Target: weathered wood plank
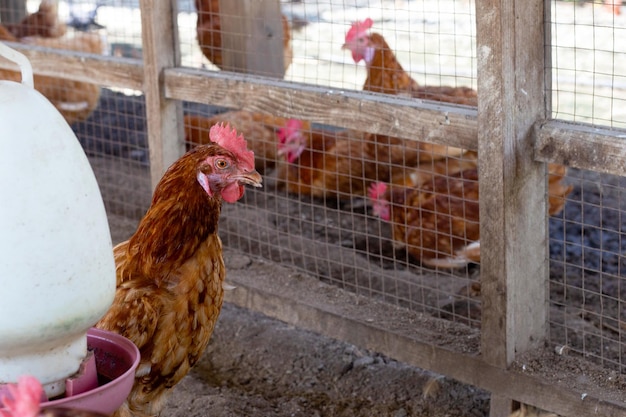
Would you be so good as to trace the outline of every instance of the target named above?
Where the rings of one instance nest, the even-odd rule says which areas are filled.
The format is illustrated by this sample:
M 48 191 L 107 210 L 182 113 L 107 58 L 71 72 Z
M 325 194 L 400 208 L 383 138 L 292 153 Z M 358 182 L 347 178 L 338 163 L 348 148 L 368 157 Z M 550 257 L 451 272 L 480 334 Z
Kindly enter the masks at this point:
M 544 84 L 544 0 L 478 0 L 476 4 L 478 17 L 477 24 L 478 75 L 478 133 L 481 239 L 482 335 L 481 351 L 486 362 L 494 366 L 507 367 L 514 359 L 516 354 L 542 345 L 545 338 L 547 325 L 547 240 L 545 223 L 546 205 L 546 184 L 543 164 L 533 161 L 532 129 L 535 121 L 545 119 Z
M 143 90 L 143 65 L 140 61 L 124 58 L 82 53 L 71 51 L 47 48 L 19 43 L 5 42 L 8 46 L 19 51 L 29 58 L 35 73 L 62 78 L 73 79 L 85 82 L 91 82 L 98 85 L 139 90 Z M 16 68 L 6 60 L 0 60 L 0 67 L 8 69 Z
M 623 393 L 618 386 L 598 388 L 592 380 L 572 390 L 571 381 L 559 379 L 559 375 L 530 375 L 485 363 L 483 356 L 450 350 L 447 346 L 438 346 L 430 340 L 423 341 L 425 322 L 429 320 L 437 320 L 409 310 L 346 292 L 336 287 L 306 276 L 300 276 L 296 280 L 288 269 L 274 269 L 271 276 L 253 273 L 247 268 L 242 269 L 230 268 L 227 280 L 237 288 L 226 293 L 226 301 L 251 310 L 256 311 L 299 327 L 376 351 L 403 362 L 444 375 L 457 380 L 495 393 L 504 398 L 509 398 L 566 416 L 595 416 L 616 417 L 625 415 L 626 405 L 623 401 Z
M 164 71 L 165 91 L 166 97 L 288 117 L 300 118 L 315 122 L 434 143 L 440 143 L 467 149 L 476 149 L 476 108 L 460 106 L 447 106 L 432 102 L 344 90 L 336 90 L 315 86 L 291 83 L 269 78 L 253 77 L 237 74 L 226 74 L 186 68 L 169 68 Z
M 490 398 L 490 402 L 489 417 L 509 417 L 514 410 L 514 402 L 511 398 L 502 396 L 496 392 L 492 392 Z
M 283 34 L 280 5 L 279 0 L 242 0 L 238 1 L 226 0 L 219 0 L 220 14 L 223 68 L 225 70 L 283 78 L 285 73 L 284 61 Z
M 163 92 L 163 85 L 162 72 L 164 68 L 180 66 L 180 57 L 177 24 L 176 0 L 155 1 L 151 0 L 140 0 L 142 27 L 144 73 L 144 83 L 143 90 L 145 95 L 146 107 L 147 128 L 150 156 L 152 186 L 155 187 L 165 171 L 172 163 L 184 153 L 182 106 L 180 102 L 166 98 Z
M 535 141 L 535 159 L 539 161 L 557 163 L 577 168 L 617 175 L 626 176 L 626 131 L 621 131 L 598 128 L 560 121 L 554 120 L 537 124 L 534 131 Z

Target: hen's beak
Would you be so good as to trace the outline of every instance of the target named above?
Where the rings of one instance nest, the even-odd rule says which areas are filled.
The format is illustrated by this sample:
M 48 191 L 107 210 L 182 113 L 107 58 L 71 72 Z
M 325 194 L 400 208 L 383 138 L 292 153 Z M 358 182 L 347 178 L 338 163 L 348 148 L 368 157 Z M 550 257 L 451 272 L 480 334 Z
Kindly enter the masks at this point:
M 251 170 L 253 171 L 243 173 L 237 176 L 236 178 L 238 182 L 256 187 L 262 187 L 262 178 L 260 174 L 255 170 Z
M 341 47 L 342 50 L 346 50 L 349 49 L 349 48 L 347 43 L 344 43 Z

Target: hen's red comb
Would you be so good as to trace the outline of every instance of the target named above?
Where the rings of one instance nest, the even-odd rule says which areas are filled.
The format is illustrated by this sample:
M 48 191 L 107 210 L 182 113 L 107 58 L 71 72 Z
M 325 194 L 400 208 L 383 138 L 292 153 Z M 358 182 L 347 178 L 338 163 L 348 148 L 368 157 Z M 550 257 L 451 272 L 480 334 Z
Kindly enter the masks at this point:
M 373 25 L 373 21 L 371 18 L 367 18 L 363 21 L 355 21 L 351 26 L 351 27 L 346 34 L 345 39 L 346 43 L 354 39 L 362 33 L 370 29 Z
M 288 138 L 293 134 L 303 128 L 303 122 L 298 119 L 289 119 L 283 128 L 279 129 L 278 134 L 279 139 L 280 143 L 286 143 L 287 138 Z
M 220 123 L 212 126 L 210 129 L 209 134 L 211 141 L 230 151 L 250 169 L 254 169 L 254 153 L 247 149 L 247 145 L 246 141 L 242 135 L 238 135 L 235 129 L 231 128 L 229 124 Z
M 368 191 L 368 197 L 373 200 L 378 200 L 382 197 L 383 197 L 387 189 L 387 185 L 383 182 L 376 182 L 372 184 L 371 184 Z

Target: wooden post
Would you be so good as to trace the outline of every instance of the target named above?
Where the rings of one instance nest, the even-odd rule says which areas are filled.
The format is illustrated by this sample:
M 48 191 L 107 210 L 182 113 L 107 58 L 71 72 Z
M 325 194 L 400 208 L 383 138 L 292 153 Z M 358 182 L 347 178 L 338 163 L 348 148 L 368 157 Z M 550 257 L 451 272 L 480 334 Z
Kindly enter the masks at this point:
M 283 30 L 279 0 L 219 0 L 220 13 L 223 67 L 225 70 L 283 78 L 285 73 L 284 63 Z
M 167 168 L 184 152 L 182 107 L 181 102 L 165 98 L 162 73 L 165 68 L 180 66 L 180 56 L 176 18 L 176 2 L 172 0 L 157 1 L 153 0 L 140 0 L 141 9 L 144 71 L 144 90 L 146 105 L 147 128 L 150 154 L 151 180 L 154 188 Z
M 22 20 L 26 15 L 26 0 L 0 0 L 0 23 L 16 23 Z
M 546 118 L 544 36 L 544 0 L 477 0 L 478 102 L 478 136 L 481 236 L 482 329 L 481 352 L 486 362 L 495 366 L 505 368 L 514 360 L 516 354 L 543 345 L 547 327 L 547 281 L 548 275 L 547 246 L 545 165 L 534 161 L 532 137 L 533 124 Z M 492 404 L 491 417 L 506 417 L 511 409 L 511 402 L 499 397 Z

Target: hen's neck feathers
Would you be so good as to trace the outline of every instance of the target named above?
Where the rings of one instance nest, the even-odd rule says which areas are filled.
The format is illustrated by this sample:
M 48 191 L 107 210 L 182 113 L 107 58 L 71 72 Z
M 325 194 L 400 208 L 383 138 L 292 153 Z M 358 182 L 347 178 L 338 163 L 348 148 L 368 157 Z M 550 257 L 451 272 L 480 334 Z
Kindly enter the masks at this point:
M 394 53 L 382 35 L 376 32 L 372 32 L 369 36 L 369 41 L 376 51 L 370 65 L 378 64 L 378 68 L 382 68 L 383 61 L 388 61 L 389 64 L 393 62 L 394 66 L 403 71 L 402 65 L 398 62 Z
M 129 242 L 127 255 L 140 270 L 136 272 L 149 279 L 160 280 L 167 278 L 169 271 L 175 270 L 194 254 L 200 245 L 211 235 L 217 233 L 219 219 L 221 208 L 221 198 L 208 196 L 197 181 L 196 176 L 199 162 L 215 152 L 212 146 L 197 149 L 186 154 L 169 168 L 155 189 L 151 205 Z
M 374 32 L 369 35 L 370 44 L 376 49 L 371 61 L 367 66 L 368 74 L 363 89 L 367 91 L 377 92 L 389 94 L 397 94 L 400 92 L 417 88 L 418 84 L 403 68 L 396 58 L 395 54 L 385 40 L 383 36 L 378 33 Z

